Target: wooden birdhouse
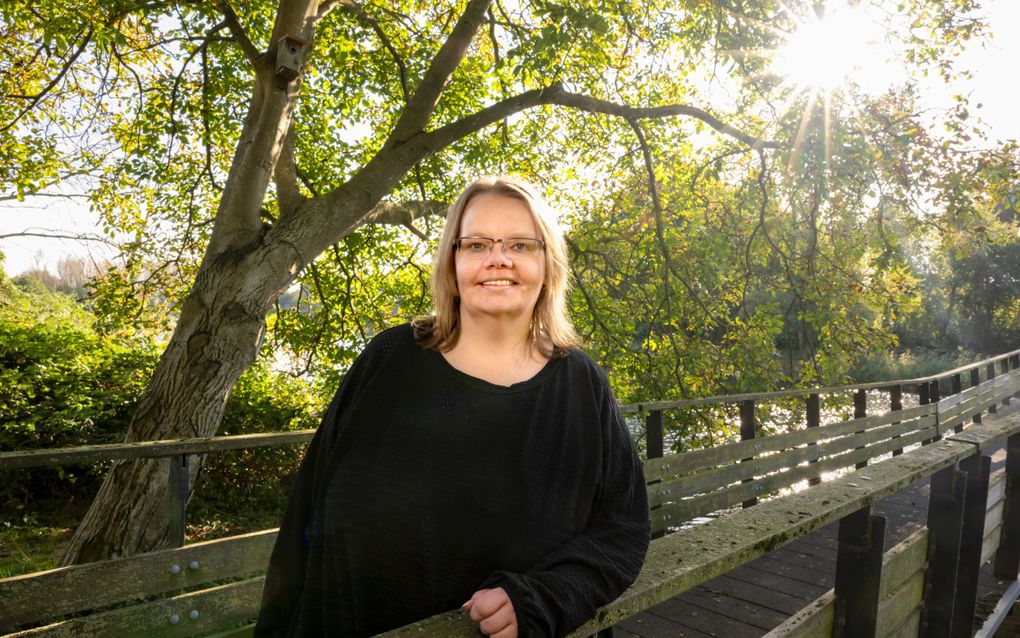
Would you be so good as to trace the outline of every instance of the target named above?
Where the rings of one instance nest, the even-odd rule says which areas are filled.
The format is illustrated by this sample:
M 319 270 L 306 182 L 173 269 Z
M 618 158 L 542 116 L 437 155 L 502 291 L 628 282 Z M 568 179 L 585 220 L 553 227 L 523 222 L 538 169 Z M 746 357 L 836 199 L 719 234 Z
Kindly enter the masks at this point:
M 306 42 L 300 38 L 290 35 L 285 35 L 279 39 L 277 44 L 275 77 L 285 83 L 291 82 L 299 75 L 302 63 L 304 49 Z

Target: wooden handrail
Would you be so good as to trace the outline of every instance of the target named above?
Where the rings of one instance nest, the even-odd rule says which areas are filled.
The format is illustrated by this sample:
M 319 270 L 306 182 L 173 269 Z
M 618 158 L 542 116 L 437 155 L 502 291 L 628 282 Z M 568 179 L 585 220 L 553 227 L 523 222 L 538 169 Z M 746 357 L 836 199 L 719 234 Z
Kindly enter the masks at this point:
M 225 436 L 98 445 L 50 449 L 42 449 L 0 453 L 0 470 L 55 466 L 73 463 L 83 463 L 107 460 L 169 457 L 184 454 L 201 454 L 211 452 L 295 444 L 309 442 L 315 434 L 314 428 L 280 433 L 265 433 Z
M 654 401 L 620 405 L 621 409 L 624 413 L 641 413 L 656 410 L 671 409 L 718 403 L 738 403 L 749 400 L 754 401 L 790 397 L 805 397 L 815 394 L 834 394 L 862 390 L 890 390 L 895 387 L 916 386 L 941 380 L 1006 359 L 1020 354 L 1020 350 L 1015 350 L 930 376 L 899 380 L 881 381 L 847 385 L 800 389 L 789 389 L 773 391 L 702 397 L 687 399 Z

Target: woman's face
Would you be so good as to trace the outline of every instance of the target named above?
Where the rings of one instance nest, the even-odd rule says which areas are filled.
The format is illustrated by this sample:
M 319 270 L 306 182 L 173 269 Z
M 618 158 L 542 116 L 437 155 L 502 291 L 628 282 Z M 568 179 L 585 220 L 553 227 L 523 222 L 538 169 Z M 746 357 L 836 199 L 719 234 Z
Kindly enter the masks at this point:
M 473 256 L 459 249 L 454 259 L 461 317 L 509 319 L 532 316 L 545 278 L 545 252 L 541 249 L 530 255 L 509 257 L 504 242 L 497 242 L 487 255 Z M 491 193 L 483 193 L 472 198 L 463 213 L 458 237 L 481 237 L 495 239 L 521 238 L 542 239 L 527 205 L 519 199 Z

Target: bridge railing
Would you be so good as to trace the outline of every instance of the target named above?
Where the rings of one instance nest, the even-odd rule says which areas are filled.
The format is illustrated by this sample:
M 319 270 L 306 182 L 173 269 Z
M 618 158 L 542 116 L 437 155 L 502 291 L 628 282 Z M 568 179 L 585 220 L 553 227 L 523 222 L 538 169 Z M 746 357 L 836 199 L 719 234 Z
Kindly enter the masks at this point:
M 836 520 L 847 519 L 848 530 L 870 530 L 871 516 L 860 513 L 874 501 L 922 477 L 955 466 L 993 438 L 1010 437 L 1010 457 L 1020 486 L 1020 426 L 1007 419 L 979 426 L 982 413 L 991 412 L 1020 391 L 1020 350 L 929 377 L 900 381 L 807 390 L 794 390 L 626 406 L 623 410 L 651 415 L 670 409 L 713 402 L 739 405 L 753 417 L 755 403 L 779 397 L 801 397 L 807 408 L 807 433 L 749 437 L 714 449 L 652 459 L 645 464 L 658 498 L 664 502 L 678 493 L 661 482 L 672 459 L 678 468 L 701 463 L 702 469 L 713 470 L 706 459 L 723 454 L 736 469 L 719 472 L 712 480 L 681 478 L 680 484 L 702 481 L 704 490 L 678 494 L 688 517 L 701 514 L 737 503 L 750 507 L 755 501 L 746 490 L 762 495 L 789 488 L 792 472 L 800 472 L 812 487 L 695 525 L 684 525 L 680 519 L 667 519 L 657 527 L 663 532 L 680 531 L 654 540 L 646 565 L 634 587 L 602 610 L 578 635 L 598 630 L 748 561 L 792 539 Z M 265 565 L 274 532 L 268 531 L 124 559 L 0 580 L 0 629 L 118 602 L 127 591 L 124 584 L 57 603 L 61 591 L 83 591 L 97 574 L 131 574 L 170 562 L 140 593 L 155 594 L 230 578 L 245 579 L 210 590 L 218 620 L 194 607 L 198 592 L 120 610 L 110 610 L 17 635 L 61 635 L 88 627 L 162 626 L 171 635 L 190 635 L 247 617 L 255 610 L 262 576 L 250 573 L 255 565 Z M 175 489 L 171 499 L 171 523 L 181 544 L 183 538 L 188 456 L 224 450 L 294 444 L 310 440 L 313 430 L 295 432 L 0 453 L 0 470 L 116 459 L 169 458 Z M 859 393 L 882 388 L 894 398 L 906 389 L 919 393 L 919 408 L 890 407 L 901 414 L 868 416 L 865 409 L 855 411 L 855 420 L 822 425 L 819 411 L 812 424 L 812 408 L 824 394 Z M 473 625 L 457 612 L 438 616 L 396 632 L 400 635 L 477 635 Z M 1016 577 L 1020 532 L 999 523 L 997 566 Z M 819 484 L 823 469 L 835 466 L 858 470 Z M 1005 521 L 1020 517 L 1020 508 L 1009 505 L 1012 489 L 1004 487 Z M 33 616 L 26 611 L 44 599 L 50 601 L 47 615 Z M 865 468 L 867 463 L 890 451 L 900 457 Z M 907 438 L 912 436 L 920 442 L 942 442 L 911 450 Z M 691 502 L 714 490 L 718 492 L 692 509 Z
M 666 415 L 669 411 L 689 409 L 704 406 L 736 406 L 739 411 L 739 433 L 741 441 L 762 436 L 762 423 L 758 417 L 759 405 L 782 399 L 798 399 L 803 402 L 805 427 L 817 427 L 822 421 L 823 398 L 852 395 L 854 419 L 865 417 L 869 413 L 868 392 L 887 393 L 889 410 L 895 411 L 903 409 L 905 393 L 914 393 L 919 406 L 934 403 L 945 397 L 958 394 L 968 387 L 973 387 L 1020 368 L 1020 350 L 1015 350 L 933 375 L 909 379 L 803 389 L 792 389 L 664 401 L 654 401 L 623 405 L 620 409 L 626 414 L 644 415 L 647 458 L 658 458 L 665 454 Z M 989 411 L 995 413 L 994 405 Z

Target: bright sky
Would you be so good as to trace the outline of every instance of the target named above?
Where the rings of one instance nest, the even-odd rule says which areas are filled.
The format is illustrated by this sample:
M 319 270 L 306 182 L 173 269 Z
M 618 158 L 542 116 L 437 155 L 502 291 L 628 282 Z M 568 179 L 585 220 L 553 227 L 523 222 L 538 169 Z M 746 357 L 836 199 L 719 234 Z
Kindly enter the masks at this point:
M 991 26 L 991 43 L 973 45 L 958 60 L 958 67 L 973 70 L 974 78 L 947 88 L 934 78 L 926 90 L 925 100 L 933 108 L 944 108 L 950 106 L 953 92 L 970 95 L 973 105 L 980 102 L 983 106 L 976 114 L 991 126 L 994 137 L 1001 139 L 1020 139 L 1020 119 L 1016 116 L 1020 87 L 1013 79 L 1016 65 L 1020 58 L 1020 40 L 1015 37 L 1016 26 L 1020 24 L 1020 3 L 1016 0 L 987 0 L 982 4 Z M 44 267 L 55 272 L 57 262 L 66 255 L 90 256 L 98 262 L 113 256 L 112 249 L 100 243 L 35 237 L 1 237 L 11 233 L 34 232 L 65 235 L 98 234 L 94 216 L 80 201 L 49 197 L 35 197 L 24 202 L 0 201 L 0 249 L 6 256 L 4 268 L 10 276 L 35 267 Z M 843 22 L 839 29 L 813 36 L 806 36 L 804 46 L 810 47 L 813 40 L 831 43 L 835 39 L 856 31 Z M 865 74 L 875 72 L 866 68 L 867 62 L 864 55 L 848 56 L 844 52 L 843 59 L 849 64 L 857 64 Z M 814 56 L 796 53 L 793 61 L 809 59 Z M 810 69 L 801 69 L 798 73 L 812 74 Z

